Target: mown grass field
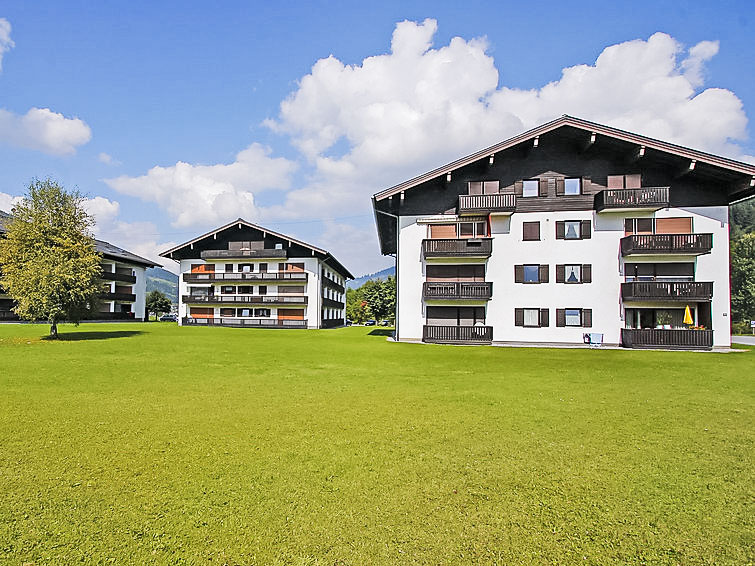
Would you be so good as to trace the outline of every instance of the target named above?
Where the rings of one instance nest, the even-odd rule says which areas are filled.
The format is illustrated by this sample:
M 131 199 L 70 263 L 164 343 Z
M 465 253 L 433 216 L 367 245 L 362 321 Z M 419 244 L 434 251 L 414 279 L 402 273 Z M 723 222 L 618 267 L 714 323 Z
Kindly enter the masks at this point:
M 11 564 L 281 564 L 304 565 L 433 564 L 752 564 L 755 532 L 753 453 L 755 352 L 729 354 L 431 346 L 387 343 L 382 329 L 352 328 L 321 331 L 244 330 L 215 328 L 177 328 L 173 323 L 64 325 L 60 342 L 42 341 L 46 326 L 0 324 L 0 562 Z

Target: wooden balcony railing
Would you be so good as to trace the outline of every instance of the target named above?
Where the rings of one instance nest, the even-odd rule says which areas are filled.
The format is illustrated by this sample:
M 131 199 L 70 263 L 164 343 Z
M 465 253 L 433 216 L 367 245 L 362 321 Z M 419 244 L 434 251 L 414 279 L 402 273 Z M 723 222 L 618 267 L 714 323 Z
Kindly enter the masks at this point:
M 322 298 L 322 306 L 326 307 L 335 308 L 344 308 L 345 304 L 342 302 L 337 301 L 329 298 L 323 297 Z
M 102 274 L 101 279 L 105 281 L 115 281 L 128 283 L 132 284 L 136 283 L 136 276 L 132 275 L 108 271 L 103 271 Z
M 713 291 L 713 282 L 667 282 L 656 281 L 652 282 L 634 282 L 622 283 L 621 287 L 622 299 L 628 301 L 661 300 L 682 301 L 711 301 Z
M 423 297 L 426 299 L 466 299 L 487 300 L 491 298 L 492 294 L 492 282 L 423 282 Z
M 656 209 L 664 208 L 669 206 L 669 187 L 646 187 L 635 189 L 608 189 L 600 191 L 595 195 L 594 202 L 594 207 L 597 212 L 626 209 Z
M 307 320 L 269 319 L 250 319 L 229 317 L 225 318 L 199 318 L 186 317 L 182 318 L 182 325 L 212 326 L 221 326 L 245 328 L 307 328 Z
M 330 278 L 322 274 L 322 285 L 325 287 L 329 287 L 341 293 L 345 292 L 344 286 L 339 284 Z
M 257 250 L 207 250 L 200 253 L 201 259 L 227 259 L 266 258 L 287 258 L 287 250 L 283 249 L 259 249 Z
M 463 239 L 425 239 L 422 243 L 423 254 L 425 258 L 440 257 L 489 257 L 492 253 L 492 238 L 471 238 Z
M 339 327 L 344 325 L 345 321 L 341 318 L 342 319 L 324 319 L 321 324 L 321 328 L 325 329 Z
M 469 195 L 459 195 L 458 210 L 459 214 L 478 214 L 501 213 L 513 213 L 516 208 L 516 194 L 499 193 L 495 194 Z
M 433 325 L 423 325 L 423 341 L 433 343 L 477 343 L 482 344 L 491 342 L 493 335 L 493 328 L 490 326 L 455 326 Z
M 188 282 L 223 282 L 227 281 L 232 282 L 244 281 L 257 282 L 261 281 L 294 282 L 306 282 L 308 278 L 308 273 L 304 272 L 257 272 L 253 273 L 245 272 L 205 272 L 203 273 L 193 272 L 183 274 L 183 281 Z
M 109 292 L 100 294 L 100 298 L 104 300 L 109 301 L 116 300 L 114 301 L 132 302 L 136 302 L 136 295 L 132 293 Z
M 299 295 L 256 295 L 252 296 L 248 295 L 182 295 L 182 302 L 185 304 L 262 304 L 266 305 L 271 304 L 307 304 L 308 297 Z
M 701 234 L 641 234 L 627 236 L 621 239 L 621 252 L 623 256 L 639 254 L 670 254 L 701 255 L 710 253 L 712 246 L 712 234 L 708 233 Z
M 660 329 L 621 329 L 622 346 L 629 348 L 651 348 L 674 349 L 713 349 L 713 330 Z

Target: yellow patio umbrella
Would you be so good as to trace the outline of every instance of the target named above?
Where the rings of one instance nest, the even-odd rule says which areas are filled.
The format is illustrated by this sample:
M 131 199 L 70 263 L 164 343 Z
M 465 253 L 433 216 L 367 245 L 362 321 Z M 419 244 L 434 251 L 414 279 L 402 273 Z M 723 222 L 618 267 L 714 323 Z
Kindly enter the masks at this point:
M 683 323 L 688 325 L 692 325 L 694 321 L 693 320 L 690 308 L 688 304 L 685 308 L 684 318 L 683 319 Z

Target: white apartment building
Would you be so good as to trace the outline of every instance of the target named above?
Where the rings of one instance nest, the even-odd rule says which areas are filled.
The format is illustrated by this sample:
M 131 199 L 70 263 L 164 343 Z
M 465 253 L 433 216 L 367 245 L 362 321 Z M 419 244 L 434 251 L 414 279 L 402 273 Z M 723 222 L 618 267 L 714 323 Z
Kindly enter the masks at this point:
M 328 328 L 344 325 L 346 294 L 344 283 L 354 276 L 327 251 L 240 219 L 164 252 L 161 256 L 177 261 L 180 267 L 178 315 L 180 325 L 216 325 L 249 328 L 259 327 L 278 328 Z
M 398 340 L 453 343 L 580 344 L 590 341 L 636 348 L 712 349 L 730 347 L 729 229 L 728 204 L 755 194 L 755 167 L 568 116 L 564 117 L 376 194 L 372 200 L 383 254 L 396 254 L 397 292 L 396 336 Z

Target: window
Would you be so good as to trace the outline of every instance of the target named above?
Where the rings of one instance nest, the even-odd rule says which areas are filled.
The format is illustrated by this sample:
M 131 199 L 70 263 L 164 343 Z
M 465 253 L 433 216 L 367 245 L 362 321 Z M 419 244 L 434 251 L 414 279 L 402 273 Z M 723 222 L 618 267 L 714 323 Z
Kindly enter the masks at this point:
M 580 309 L 565 309 L 565 326 L 581 326 L 581 314 Z
M 271 310 L 268 308 L 256 308 L 258 309 L 254 309 L 254 316 L 257 317 L 270 317 L 271 315 Z
M 669 218 L 625 218 L 625 235 L 646 234 L 693 234 L 692 217 L 671 217 Z
M 220 316 L 223 317 L 231 317 L 235 316 L 235 309 L 231 308 L 221 308 L 220 311 Z
M 252 272 L 253 270 L 253 265 L 251 264 L 239 264 L 238 269 L 239 272 Z
M 233 264 L 225 264 L 225 272 L 233 272 Z
M 581 265 L 565 265 L 565 283 L 578 283 L 581 281 L 580 277 L 581 273 Z
M 539 283 L 539 265 L 524 265 L 524 283 Z
M 236 288 L 233 286 L 221 286 L 221 294 L 235 294 Z
M 515 283 L 547 283 L 549 280 L 549 265 L 515 265 Z
M 539 179 L 532 179 L 528 180 L 523 180 L 523 188 L 522 197 L 537 197 L 539 194 Z
M 655 230 L 654 227 L 654 218 L 625 218 L 625 235 L 640 234 L 653 234 Z
M 591 276 L 592 268 L 591 264 L 569 264 L 567 265 L 556 265 L 556 283 L 563 283 L 577 284 L 581 283 L 592 283 Z
M 259 295 L 266 295 L 267 293 L 267 286 L 259 286 L 258 291 Z
M 564 195 L 577 195 L 581 194 L 581 178 L 566 178 L 564 182 Z
M 549 313 L 548 309 L 540 308 L 515 308 L 515 326 L 532 327 L 549 327 Z
M 607 189 L 621 189 L 625 188 L 629 189 L 641 187 L 641 174 L 631 174 L 629 175 L 611 175 L 607 176 Z
M 208 296 L 210 293 L 210 288 L 204 287 L 190 287 L 189 292 L 191 296 Z
M 592 309 L 567 308 L 565 309 L 556 309 L 556 327 L 592 327 Z
M 249 295 L 253 294 L 253 287 L 251 286 L 239 286 L 238 289 L 238 294 L 249 294 Z
M 531 326 L 529 327 L 539 326 L 539 309 L 524 309 L 524 326 Z
M 248 308 L 241 308 L 237 310 L 239 318 L 240 317 L 250 317 L 252 312 L 252 310 Z
M 476 221 L 474 222 L 461 222 L 459 225 L 459 236 L 462 238 L 478 238 L 487 236 L 487 223 L 484 221 Z
M 565 239 L 581 239 L 581 222 L 577 221 L 565 221 L 564 226 L 565 224 Z
M 471 195 L 490 194 L 494 194 L 499 192 L 499 180 L 493 181 L 476 181 L 468 183 L 468 194 Z
M 556 239 L 566 239 L 570 240 L 587 239 L 591 239 L 591 220 L 586 220 L 578 221 L 556 221 Z
M 523 222 L 523 241 L 540 241 L 540 222 Z

